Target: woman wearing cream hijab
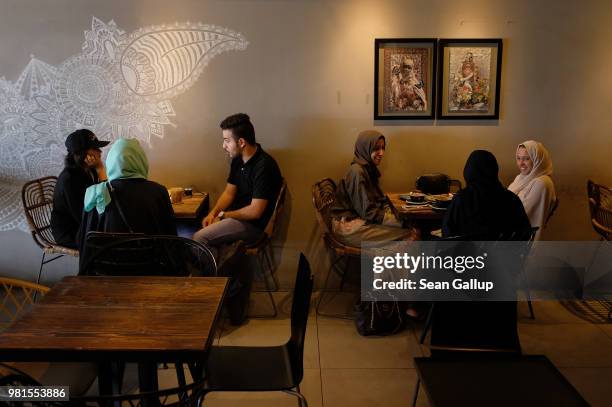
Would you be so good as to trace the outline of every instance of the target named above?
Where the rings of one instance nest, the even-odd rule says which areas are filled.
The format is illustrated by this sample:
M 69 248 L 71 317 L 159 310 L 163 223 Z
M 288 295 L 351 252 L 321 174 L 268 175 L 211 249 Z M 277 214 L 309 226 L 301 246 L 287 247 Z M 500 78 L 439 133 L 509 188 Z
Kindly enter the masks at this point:
M 528 140 L 519 145 L 516 152 L 516 160 L 520 173 L 509 186 L 508 189 L 518 195 L 522 202 L 529 219 L 532 226 L 540 228 L 536 236 L 536 240 L 540 240 L 541 232 L 546 225 L 546 221 L 557 200 L 554 185 L 551 177 L 553 170 L 552 163 L 548 152 L 541 143 L 532 140 Z

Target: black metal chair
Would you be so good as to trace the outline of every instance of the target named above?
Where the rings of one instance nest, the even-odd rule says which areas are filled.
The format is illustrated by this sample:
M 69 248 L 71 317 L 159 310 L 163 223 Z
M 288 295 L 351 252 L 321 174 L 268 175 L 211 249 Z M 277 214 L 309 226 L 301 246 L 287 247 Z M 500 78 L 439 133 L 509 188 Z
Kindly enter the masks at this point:
M 26 218 L 34 241 L 43 251 L 36 283 L 40 283 L 43 266 L 66 255 L 74 257 L 78 257 L 80 253 L 76 249 L 65 247 L 57 244 L 51 232 L 51 213 L 53 206 L 53 197 L 55 188 L 57 181 L 57 177 L 53 176 L 49 176 L 27 182 L 22 188 L 22 202 Z M 54 257 L 48 258 L 46 257 L 54 255 Z
M 521 350 L 517 328 L 516 302 L 442 302 L 432 304 L 424 331 L 421 337 L 422 344 L 427 331 L 431 325 L 431 335 L 430 346 L 432 358 L 457 359 L 459 363 L 462 358 L 478 357 L 503 358 L 514 355 L 521 355 Z M 488 240 L 483 237 L 464 236 L 447 239 L 451 240 L 471 240 L 475 241 Z M 421 379 L 419 376 L 416 383 L 412 405 L 416 406 Z M 522 240 L 525 236 L 515 232 L 505 236 L 509 240 Z M 482 321 L 495 321 L 497 325 L 493 326 L 486 326 Z M 462 325 L 460 329 L 456 329 L 458 325 Z
M 87 234 L 85 246 L 82 253 L 79 274 L 84 275 L 111 275 L 118 276 L 125 275 L 133 276 L 137 275 L 160 276 L 217 276 L 217 267 L 214 257 L 206 246 L 193 240 L 175 236 L 165 235 L 148 236 L 143 234 L 117 233 L 96 232 L 92 231 Z
M 415 357 L 414 361 L 418 376 L 413 396 L 412 407 L 416 406 L 422 380 L 431 402 L 446 399 L 441 405 L 467 405 L 482 406 L 497 405 L 490 399 L 495 398 L 502 405 L 541 405 L 542 400 L 551 402 L 555 405 L 587 406 L 588 404 L 550 361 L 543 355 L 522 355 L 517 325 L 516 302 L 478 302 L 462 303 L 470 307 L 457 307 L 457 303 L 440 303 L 433 309 L 434 313 L 430 349 L 431 357 Z M 536 395 L 529 393 L 525 394 L 523 389 L 517 388 L 516 380 L 540 380 L 547 386 Z M 513 377 L 512 374 L 518 366 L 539 371 L 534 378 Z M 476 378 L 472 374 L 486 375 L 491 379 L 491 384 L 495 389 L 480 389 Z M 495 326 L 481 324 L 481 321 L 475 321 L 481 326 L 476 326 L 472 318 L 476 312 L 478 317 L 489 316 L 489 321 L 497 321 Z M 513 401 L 504 400 L 499 391 L 511 394 Z M 479 398 L 484 393 L 488 398 L 485 402 Z M 453 375 L 448 374 L 453 368 L 459 374 Z M 470 388 L 465 393 L 457 389 Z M 555 388 L 555 394 L 550 394 L 550 388 Z M 541 402 L 534 404 L 534 399 Z M 448 397 L 449 392 L 454 396 Z
M 271 391 L 281 391 L 296 396 L 299 400 L 300 406 L 307 407 L 307 401 L 300 391 L 299 386 L 302 380 L 304 370 L 303 365 L 304 343 L 313 284 L 313 280 L 308 262 L 305 256 L 301 253 L 294 291 L 291 315 L 291 336 L 287 343 L 281 346 L 259 347 L 224 346 L 212 347 L 206 365 L 206 393 L 217 391 L 244 391 L 248 392 Z
M 117 405 L 135 407 L 140 406 L 144 400 L 150 401 L 154 400 L 156 405 L 160 406 L 177 407 L 191 407 L 200 405 L 204 389 L 204 380 L 199 380 L 189 384 L 180 385 L 176 387 L 150 392 L 145 392 L 128 394 L 108 395 L 97 395 L 85 396 L 75 395 L 72 388 L 70 388 L 70 399 L 67 401 L 56 401 L 32 402 L 30 405 L 34 407 L 38 406 L 51 407 L 61 406 L 76 407 L 96 406 L 101 407 L 113 406 Z M 10 365 L 0 364 L 0 386 L 41 386 L 42 384 L 24 372 Z M 3 402 L 8 406 L 23 406 L 25 402 Z
M 532 227 L 522 231 L 513 231 L 490 235 L 455 236 L 439 239 L 441 241 L 522 241 L 526 244 L 523 256 L 520 260 L 519 269 L 525 286 L 528 306 L 531 319 L 535 319 L 535 315 L 532 304 L 527 276 L 524 269 L 526 260 L 528 256 L 536 234 L 540 227 Z M 434 312 L 435 303 L 432 304 L 426 318 L 423 330 L 419 339 L 419 343 L 423 344 L 432 323 Z
M 112 233 L 91 231 L 87 233 L 85 246 L 82 253 L 79 274 L 84 275 L 127 276 L 187 276 L 200 277 L 217 275 L 217 266 L 213 255 L 205 245 L 190 239 L 169 235 L 150 235 L 126 233 Z M 182 363 L 175 363 L 178 384 L 184 386 L 186 382 Z

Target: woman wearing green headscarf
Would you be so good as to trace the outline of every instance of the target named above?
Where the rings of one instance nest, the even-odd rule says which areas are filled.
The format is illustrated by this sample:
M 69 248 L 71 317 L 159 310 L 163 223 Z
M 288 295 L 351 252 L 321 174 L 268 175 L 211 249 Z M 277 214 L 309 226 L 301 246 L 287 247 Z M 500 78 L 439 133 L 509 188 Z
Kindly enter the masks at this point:
M 113 143 L 106 160 L 106 165 L 108 181 L 90 186 L 85 192 L 84 207 L 84 216 L 79 237 L 79 247 L 82 249 L 88 231 L 143 233 L 153 235 L 177 235 L 174 219 L 174 214 L 167 190 L 164 186 L 152 181 L 147 180 L 148 174 L 148 161 L 144 151 L 136 139 L 119 139 Z
M 336 193 L 336 199 L 333 209 L 332 229 L 338 239 L 349 246 L 360 247 L 362 241 L 381 241 L 414 240 L 418 235 L 414 229 L 403 229 L 402 224 L 393 213 L 386 198 L 379 185 L 380 172 L 378 167 L 382 161 L 386 147 L 385 137 L 379 132 L 374 130 L 368 130 L 360 133 L 355 144 L 354 157 L 349 168 L 344 177 L 340 180 Z

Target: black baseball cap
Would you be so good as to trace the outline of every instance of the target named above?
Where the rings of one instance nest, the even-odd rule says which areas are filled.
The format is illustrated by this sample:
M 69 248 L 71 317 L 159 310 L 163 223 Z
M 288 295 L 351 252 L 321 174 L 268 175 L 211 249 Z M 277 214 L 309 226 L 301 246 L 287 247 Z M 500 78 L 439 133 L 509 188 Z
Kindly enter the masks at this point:
M 69 153 L 76 153 L 85 151 L 91 148 L 100 148 L 108 145 L 111 141 L 104 141 L 98 140 L 95 134 L 91 131 L 87 129 L 81 129 L 75 131 L 68 136 L 65 142 L 65 145 Z

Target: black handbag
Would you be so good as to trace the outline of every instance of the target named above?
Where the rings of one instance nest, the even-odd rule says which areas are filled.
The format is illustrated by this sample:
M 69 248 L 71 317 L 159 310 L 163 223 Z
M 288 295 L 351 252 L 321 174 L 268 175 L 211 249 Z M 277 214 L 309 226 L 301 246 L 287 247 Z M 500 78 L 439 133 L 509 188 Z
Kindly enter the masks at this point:
M 442 194 L 450 192 L 450 178 L 445 174 L 427 174 L 418 177 L 416 181 L 416 188 L 422 192 L 426 194 Z
M 354 315 L 354 319 L 356 328 L 359 334 L 363 336 L 383 336 L 395 334 L 401 330 L 404 326 L 404 317 L 397 301 L 362 301 L 355 304 Z

